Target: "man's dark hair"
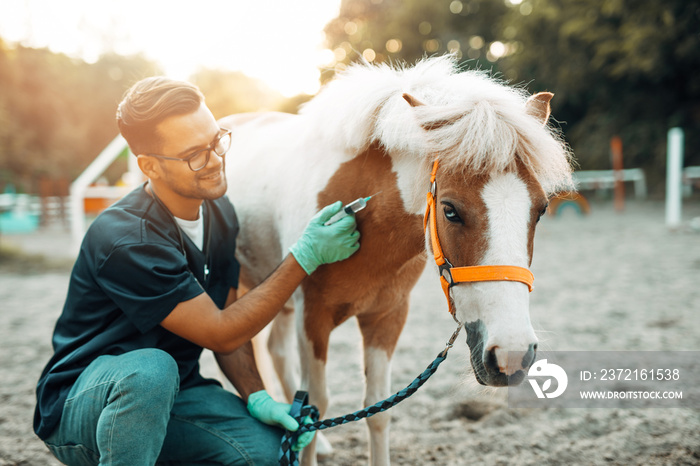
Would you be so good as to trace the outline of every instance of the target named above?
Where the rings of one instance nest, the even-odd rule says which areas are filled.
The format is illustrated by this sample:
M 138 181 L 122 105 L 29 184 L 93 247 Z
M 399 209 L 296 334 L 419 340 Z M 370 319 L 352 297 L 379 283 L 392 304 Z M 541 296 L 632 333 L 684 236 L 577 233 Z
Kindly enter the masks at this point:
M 167 118 L 173 116 L 191 113 L 197 110 L 205 98 L 197 87 L 189 83 L 162 77 L 151 77 L 142 80 L 133 85 L 127 92 L 118 107 L 116 117 L 120 132 L 127 142 L 132 152 L 136 155 L 160 151 L 161 141 L 156 131 L 157 125 Z

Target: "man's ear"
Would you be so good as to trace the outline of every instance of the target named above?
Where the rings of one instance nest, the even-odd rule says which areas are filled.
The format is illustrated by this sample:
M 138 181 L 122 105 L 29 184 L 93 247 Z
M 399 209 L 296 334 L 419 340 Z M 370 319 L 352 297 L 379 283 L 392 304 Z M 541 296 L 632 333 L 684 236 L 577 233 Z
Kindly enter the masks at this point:
M 137 162 L 140 169 L 145 176 L 150 179 L 156 179 L 160 178 L 161 174 L 161 168 L 159 163 L 154 157 L 150 157 L 145 155 L 137 155 Z
M 541 122 L 543 126 L 547 124 L 551 111 L 550 102 L 554 95 L 553 93 L 547 92 L 541 92 L 531 96 L 527 101 L 525 105 L 526 107 L 526 112 Z

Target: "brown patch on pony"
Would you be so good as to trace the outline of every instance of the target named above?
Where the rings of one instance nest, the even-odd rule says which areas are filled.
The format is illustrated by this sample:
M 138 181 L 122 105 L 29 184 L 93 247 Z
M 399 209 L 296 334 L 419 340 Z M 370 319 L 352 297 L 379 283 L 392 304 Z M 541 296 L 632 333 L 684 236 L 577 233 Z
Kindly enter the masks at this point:
M 530 220 L 528 226 L 528 264 L 531 265 L 534 252 L 534 239 L 537 222 L 547 207 L 548 201 L 547 195 L 533 173 L 522 161 L 518 156 L 516 163 L 518 177 L 525 183 L 530 196 L 531 204 Z
M 405 324 L 408 314 L 410 290 L 414 287 L 424 268 L 426 261 L 425 256 L 421 254 L 416 256 L 405 264 L 398 272 L 395 277 L 390 277 L 376 299 L 389 303 L 383 312 L 368 313 L 357 315 L 358 322 L 363 338 L 363 347 L 379 348 L 386 351 L 388 359 L 392 357 L 396 342 Z M 397 288 L 406 290 L 398 296 L 396 292 Z
M 357 316 L 362 327 L 362 322 L 381 321 L 395 323 L 380 334 L 370 336 L 373 346 L 382 348 L 391 354 L 401 331 L 408 311 L 407 296 L 419 277 L 425 263 L 425 246 L 421 216 L 406 212 L 398 188 L 396 175 L 392 170 L 391 159 L 376 142 L 355 158 L 341 165 L 317 197 L 319 208 L 338 200 L 346 203 L 381 191 L 356 217 L 358 229 L 361 234 L 359 251 L 345 261 L 322 266 L 301 284 L 305 301 L 304 328 L 307 336 L 312 343 L 316 359 L 326 361 L 329 333 L 337 326 L 352 316 Z
M 450 119 L 438 120 L 423 124 L 421 126 L 424 130 L 429 131 L 436 130 L 448 125 L 455 123 L 461 116 L 457 116 Z
M 471 175 L 457 171 L 450 171 L 438 169 L 437 180 L 437 229 L 444 255 L 455 267 L 481 265 L 485 253 L 488 247 L 488 211 L 481 194 L 485 185 L 490 179 L 490 175 Z M 545 192 L 530 169 L 526 166 L 520 158 L 516 156 L 513 170 L 526 185 L 531 201 L 530 220 L 528 226 L 528 260 L 531 265 L 533 256 L 535 228 L 539 217 L 546 207 L 547 199 Z M 446 203 L 454 206 L 464 224 L 450 222 L 445 215 Z M 503 264 L 484 264 L 488 265 L 505 265 Z
M 443 170 L 439 167 L 436 180 L 437 184 L 437 199 L 436 208 L 437 230 L 444 256 L 456 267 L 480 265 L 488 246 L 488 215 L 486 206 L 481 196 L 484 186 L 490 179 L 489 175 L 467 175 L 459 171 L 451 171 Z M 464 223 L 455 223 L 448 220 L 444 212 L 448 205 L 452 205 Z

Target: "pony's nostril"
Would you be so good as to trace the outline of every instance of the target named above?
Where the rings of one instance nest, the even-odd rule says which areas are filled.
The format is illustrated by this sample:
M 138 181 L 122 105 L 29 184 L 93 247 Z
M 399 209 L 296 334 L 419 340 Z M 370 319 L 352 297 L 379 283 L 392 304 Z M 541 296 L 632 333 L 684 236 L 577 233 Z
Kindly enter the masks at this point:
M 498 359 L 496 352 L 499 346 L 494 346 L 487 352 L 486 357 L 485 364 L 488 369 L 499 372 L 502 370 L 499 366 Z
M 508 375 L 512 375 L 519 371 L 526 370 L 534 363 L 536 355 L 537 343 L 528 344 L 527 350 L 523 349 L 518 351 L 512 350 L 508 351 L 498 346 L 494 346 L 487 350 L 483 359 L 484 365 L 487 370 Z
M 527 369 L 531 366 L 534 361 L 538 346 L 537 342 L 529 345 L 528 350 L 523 357 L 522 364 L 522 369 Z

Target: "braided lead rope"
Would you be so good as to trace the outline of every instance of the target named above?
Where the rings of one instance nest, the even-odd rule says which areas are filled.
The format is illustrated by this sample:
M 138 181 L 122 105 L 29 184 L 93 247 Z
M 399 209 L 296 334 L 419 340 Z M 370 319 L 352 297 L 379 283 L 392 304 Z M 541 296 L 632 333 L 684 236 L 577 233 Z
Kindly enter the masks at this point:
M 463 325 L 460 323 L 448 342 L 446 347 L 424 371 L 405 388 L 388 398 L 356 412 L 335 418 L 318 421 L 319 413 L 316 407 L 308 404 L 308 393 L 303 391 L 297 392 L 289 414 L 296 419 L 300 425 L 299 429 L 294 432 L 286 431 L 283 435 L 279 452 L 279 465 L 284 466 L 298 466 L 298 452 L 292 450 L 292 446 L 302 433 L 325 429 L 367 418 L 392 408 L 416 392 L 435 372 L 439 366 L 446 358 L 448 350 L 452 347 Z M 314 422 L 305 424 L 304 421 L 308 416 Z

